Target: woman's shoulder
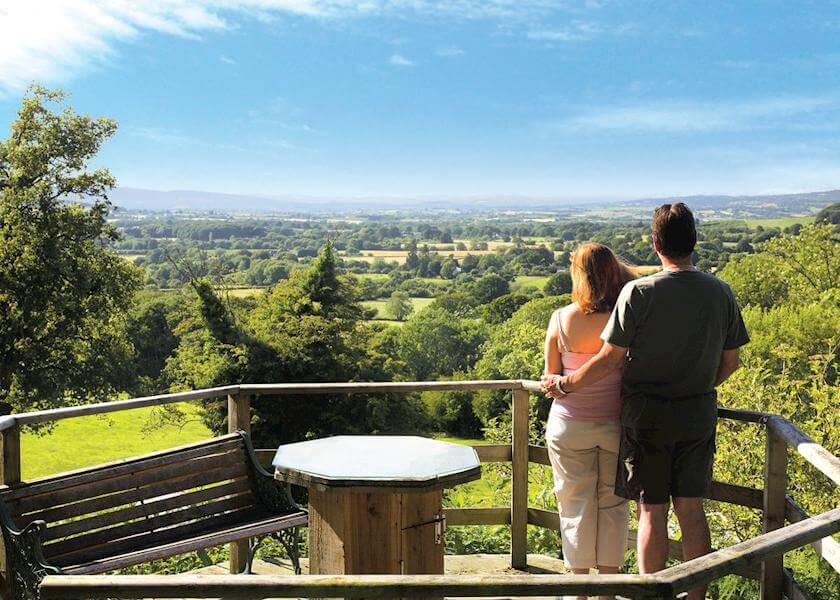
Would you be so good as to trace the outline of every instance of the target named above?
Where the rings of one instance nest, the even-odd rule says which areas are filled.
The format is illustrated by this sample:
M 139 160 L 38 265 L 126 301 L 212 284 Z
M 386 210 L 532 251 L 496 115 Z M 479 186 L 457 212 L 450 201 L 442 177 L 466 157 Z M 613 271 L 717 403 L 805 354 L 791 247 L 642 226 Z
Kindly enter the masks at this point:
M 552 315 L 552 320 L 561 320 L 568 319 L 578 314 L 582 314 L 582 313 L 576 303 L 571 303 L 555 310 Z

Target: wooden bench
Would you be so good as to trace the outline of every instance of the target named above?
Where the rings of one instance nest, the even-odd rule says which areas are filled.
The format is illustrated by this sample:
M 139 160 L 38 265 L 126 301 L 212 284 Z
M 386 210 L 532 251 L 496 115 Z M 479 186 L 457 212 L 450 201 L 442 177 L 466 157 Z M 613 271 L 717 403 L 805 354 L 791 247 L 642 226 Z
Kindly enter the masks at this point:
M 105 572 L 239 540 L 277 534 L 296 561 L 297 528 L 307 524 L 307 512 L 295 503 L 288 489 L 259 465 L 247 434 L 237 433 L 132 459 L 57 475 L 0 488 L 0 524 L 4 538 L 13 599 L 38 598 L 38 584 L 46 574 L 91 574 Z M 246 569 L 249 573 L 256 545 L 252 543 Z

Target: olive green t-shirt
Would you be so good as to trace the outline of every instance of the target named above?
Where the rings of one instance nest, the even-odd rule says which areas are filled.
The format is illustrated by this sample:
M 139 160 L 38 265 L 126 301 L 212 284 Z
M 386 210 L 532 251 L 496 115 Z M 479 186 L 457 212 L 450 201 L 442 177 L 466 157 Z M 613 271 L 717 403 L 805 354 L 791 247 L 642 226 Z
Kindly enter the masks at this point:
M 714 385 L 723 350 L 738 348 L 750 341 L 737 303 L 729 286 L 715 276 L 692 270 L 661 272 L 629 282 L 623 289 L 601 337 L 606 342 L 628 349 L 622 384 L 622 423 L 625 427 L 659 429 L 676 428 L 682 432 L 707 430 L 715 426 L 717 409 Z

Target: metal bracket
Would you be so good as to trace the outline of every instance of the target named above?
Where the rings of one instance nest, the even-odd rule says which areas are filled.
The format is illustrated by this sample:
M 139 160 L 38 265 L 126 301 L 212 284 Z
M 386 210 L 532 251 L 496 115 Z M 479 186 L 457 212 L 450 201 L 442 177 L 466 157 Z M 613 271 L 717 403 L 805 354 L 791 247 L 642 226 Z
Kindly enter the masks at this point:
M 439 513 L 433 518 L 429 520 L 413 524 L 402 528 L 403 531 L 433 524 L 435 525 L 435 544 L 438 545 L 442 544 L 444 540 L 444 534 L 446 530 L 446 519 L 445 515 Z

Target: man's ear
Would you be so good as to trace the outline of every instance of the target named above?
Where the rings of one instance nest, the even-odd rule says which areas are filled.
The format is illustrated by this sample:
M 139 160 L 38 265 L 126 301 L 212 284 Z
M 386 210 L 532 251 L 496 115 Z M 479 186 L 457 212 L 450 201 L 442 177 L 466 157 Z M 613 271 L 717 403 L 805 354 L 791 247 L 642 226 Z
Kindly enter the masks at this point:
M 661 254 L 656 236 L 652 235 L 651 238 L 653 246 L 654 249 L 657 254 Z

